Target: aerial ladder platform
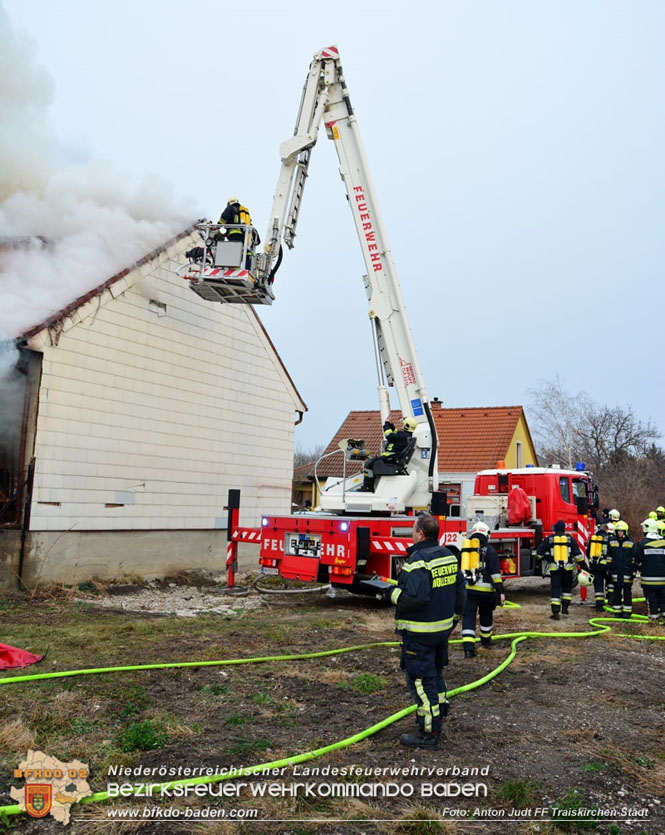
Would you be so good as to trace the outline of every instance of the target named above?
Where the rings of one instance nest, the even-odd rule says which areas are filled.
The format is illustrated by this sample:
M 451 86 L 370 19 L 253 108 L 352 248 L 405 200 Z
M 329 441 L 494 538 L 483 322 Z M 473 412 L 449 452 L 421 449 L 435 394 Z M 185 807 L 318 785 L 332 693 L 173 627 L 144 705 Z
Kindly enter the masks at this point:
M 274 298 L 269 278 L 257 273 L 257 259 L 254 249 L 258 236 L 254 227 L 247 225 L 226 225 L 204 221 L 196 225 L 203 244 L 184 253 L 189 260 L 177 270 L 178 274 L 190 283 L 191 289 L 205 301 L 236 304 L 271 305 Z M 233 236 L 232 240 L 228 240 L 228 234 L 238 229 L 242 234 Z

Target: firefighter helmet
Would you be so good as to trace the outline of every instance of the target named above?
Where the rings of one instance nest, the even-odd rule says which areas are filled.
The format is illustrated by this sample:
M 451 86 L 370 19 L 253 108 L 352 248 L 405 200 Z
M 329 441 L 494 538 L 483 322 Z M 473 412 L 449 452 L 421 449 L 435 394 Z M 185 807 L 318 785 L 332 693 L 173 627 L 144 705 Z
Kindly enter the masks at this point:
M 412 417 L 404 417 L 403 420 L 403 424 L 406 431 L 413 433 L 418 426 L 418 422 Z
M 652 511 L 648 513 L 648 518 L 653 520 L 657 520 L 658 517 L 657 512 L 658 511 Z
M 616 532 L 623 531 L 626 535 L 630 529 L 628 525 L 624 520 L 620 520 L 614 523 L 614 531 Z
M 661 506 L 658 506 L 656 509 L 656 513 L 660 515 L 665 515 L 665 507 Z
M 609 522 L 605 524 L 605 526 L 607 533 L 613 533 L 615 529 L 615 525 L 613 523 Z
M 240 202 L 239 198 L 235 197 L 230 197 L 227 202 L 230 205 L 237 204 L 241 203 Z
M 473 524 L 470 534 L 481 535 L 489 539 L 491 534 L 489 526 L 485 523 L 481 521 L 478 521 Z
M 658 520 L 651 518 L 646 518 L 641 524 L 643 530 L 645 534 L 652 533 L 657 533 L 659 528 Z
M 585 570 L 580 570 L 578 574 L 578 579 L 580 586 L 591 586 L 593 583 L 593 578 L 591 574 Z
M 616 522 L 620 520 L 620 516 L 621 516 L 620 512 L 616 509 L 611 509 L 609 512 L 609 517 L 611 521 Z

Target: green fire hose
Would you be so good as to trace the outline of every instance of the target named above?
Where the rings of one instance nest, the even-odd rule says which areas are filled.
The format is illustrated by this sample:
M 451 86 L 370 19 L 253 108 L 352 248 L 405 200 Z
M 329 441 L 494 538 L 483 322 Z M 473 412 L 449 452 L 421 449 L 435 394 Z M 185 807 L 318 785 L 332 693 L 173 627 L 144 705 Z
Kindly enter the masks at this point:
M 298 660 L 325 657 L 380 647 L 399 647 L 400 641 L 388 641 L 364 644 L 337 649 L 309 653 L 209 661 L 161 663 L 64 671 L 60 672 L 12 676 L 0 679 L 0 686 L 24 682 L 83 675 L 144 670 L 233 665 Z M 172 781 L 158 785 L 159 790 L 171 790 L 177 786 L 215 783 L 260 774 L 271 769 L 286 767 L 302 763 L 348 747 L 363 740 L 414 712 L 418 706 L 412 705 L 391 715 L 358 733 L 329 745 L 283 759 L 213 775 Z M 447 695 L 451 697 L 479 688 L 500 674 L 515 659 L 518 644 L 530 638 L 590 638 L 612 631 L 609 624 L 620 625 L 616 619 L 598 616 L 588 619 L 592 630 L 585 632 L 548 632 L 530 631 L 494 635 L 492 641 L 511 640 L 510 653 L 499 665 L 481 678 L 449 691 Z M 108 792 L 96 792 L 83 799 L 79 803 L 93 803 L 108 800 Z M 634 635 L 627 633 L 615 633 L 619 636 L 645 640 L 665 640 L 664 635 Z M 0 818 L 23 813 L 17 804 L 0 808 Z M 645 622 L 649 620 L 646 616 L 633 614 L 628 622 Z M 521 608 L 517 604 L 506 602 L 505 606 L 509 608 Z M 460 644 L 462 639 L 454 639 L 451 644 Z M 635 601 L 644 600 L 636 597 Z

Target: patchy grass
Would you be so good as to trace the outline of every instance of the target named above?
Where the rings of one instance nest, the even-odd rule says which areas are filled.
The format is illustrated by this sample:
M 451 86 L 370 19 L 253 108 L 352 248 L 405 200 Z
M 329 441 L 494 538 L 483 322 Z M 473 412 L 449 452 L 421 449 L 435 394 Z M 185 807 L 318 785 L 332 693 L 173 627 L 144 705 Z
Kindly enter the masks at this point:
M 598 819 L 589 819 L 588 814 L 583 814 L 582 810 L 587 809 L 591 811 L 599 808 L 585 800 L 583 791 L 570 787 L 566 795 L 557 799 L 551 809 L 551 813 L 557 827 L 566 832 L 595 831 L 598 827 Z
M 536 801 L 536 794 L 537 784 L 530 780 L 510 780 L 501 784 L 496 791 L 496 796 L 510 806 L 514 808 L 527 808 L 534 805 Z
M 154 723 L 150 718 L 143 721 L 131 723 L 122 732 L 119 737 L 119 746 L 121 751 L 128 753 L 135 751 L 148 751 L 163 748 L 168 738 L 168 735 L 163 723 Z

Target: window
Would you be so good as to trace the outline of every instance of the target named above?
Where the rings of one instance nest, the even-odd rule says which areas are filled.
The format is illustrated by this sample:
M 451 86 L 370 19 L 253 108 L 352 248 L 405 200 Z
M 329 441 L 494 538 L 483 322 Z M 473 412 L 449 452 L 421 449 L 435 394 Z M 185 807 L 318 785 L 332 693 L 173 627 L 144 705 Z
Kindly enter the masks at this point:
M 522 444 L 519 440 L 516 443 L 516 468 L 522 468 L 523 464 L 522 463 Z
M 564 502 L 569 503 L 571 502 L 570 486 L 570 482 L 569 478 L 565 477 L 560 477 L 559 481 L 560 491 L 561 497 Z
M 587 484 L 585 480 L 579 479 L 573 479 L 573 494 L 575 498 L 581 497 L 583 498 L 587 498 Z

